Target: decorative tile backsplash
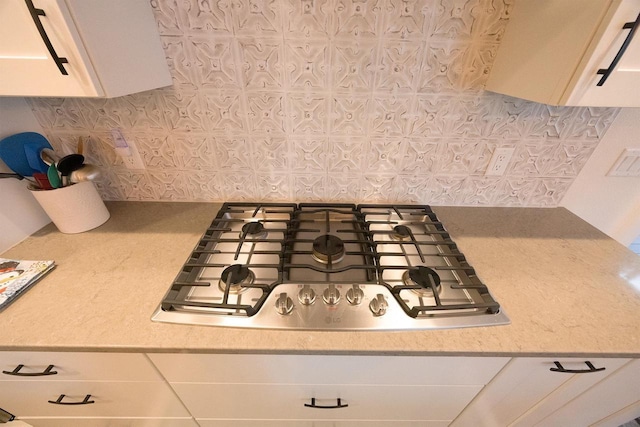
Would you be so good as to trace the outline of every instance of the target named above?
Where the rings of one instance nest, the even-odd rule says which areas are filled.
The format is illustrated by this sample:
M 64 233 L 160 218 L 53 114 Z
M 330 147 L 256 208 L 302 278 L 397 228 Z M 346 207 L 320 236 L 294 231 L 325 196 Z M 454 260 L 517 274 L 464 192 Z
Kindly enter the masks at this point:
M 245 200 L 280 201 L 408 202 L 447 205 L 556 206 L 616 116 L 618 109 L 553 107 L 482 91 L 507 22 L 513 0 L 221 0 L 151 0 L 174 81 L 173 87 L 112 99 L 29 99 L 30 104 L 51 143 L 63 153 L 74 152 L 78 137 L 92 136 L 86 147 L 88 161 L 104 167 L 105 177 L 97 184 L 105 199 L 202 201 Z M 110 130 L 119 127 L 127 139 L 136 143 L 147 169 L 130 172 L 114 153 Z M 515 153 L 504 176 L 483 176 L 493 152 L 498 147 L 515 147 Z

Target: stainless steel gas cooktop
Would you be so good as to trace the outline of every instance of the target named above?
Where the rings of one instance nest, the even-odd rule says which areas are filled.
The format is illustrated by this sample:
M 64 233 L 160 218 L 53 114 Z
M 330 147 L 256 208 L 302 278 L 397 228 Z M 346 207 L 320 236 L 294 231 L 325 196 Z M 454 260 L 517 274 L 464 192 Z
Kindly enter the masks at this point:
M 397 330 L 453 328 L 509 324 L 509 319 L 476 274 L 429 206 L 401 205 L 301 204 L 226 203 L 203 235 L 152 317 L 153 321 L 234 327 L 315 330 Z

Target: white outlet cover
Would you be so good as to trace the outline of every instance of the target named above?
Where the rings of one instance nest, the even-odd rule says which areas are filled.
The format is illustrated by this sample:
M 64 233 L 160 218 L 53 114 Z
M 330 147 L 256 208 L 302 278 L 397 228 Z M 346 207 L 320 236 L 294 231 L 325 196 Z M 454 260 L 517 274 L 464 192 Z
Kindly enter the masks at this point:
M 145 169 L 145 165 L 135 144 L 133 141 L 127 141 L 130 154 L 129 156 L 121 156 L 125 165 L 128 169 L 137 170 Z
M 514 153 L 515 149 L 514 147 L 499 147 L 495 149 L 488 166 L 485 172 L 485 176 L 499 176 L 504 174 Z

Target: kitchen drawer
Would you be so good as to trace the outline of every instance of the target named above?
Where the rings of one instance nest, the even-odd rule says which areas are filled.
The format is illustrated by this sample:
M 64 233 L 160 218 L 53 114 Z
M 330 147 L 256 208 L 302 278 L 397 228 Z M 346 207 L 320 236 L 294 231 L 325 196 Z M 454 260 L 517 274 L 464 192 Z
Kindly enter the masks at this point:
M 20 365 L 25 365 L 19 370 L 21 374 L 43 372 L 49 365 L 53 365 L 52 371 L 58 372 L 54 375 L 42 376 L 17 376 L 0 373 L 0 381 L 14 381 L 18 380 L 33 381 L 85 380 L 122 381 L 162 381 L 162 378 L 144 354 L 112 353 L 66 352 L 0 352 L 0 371 L 12 372 Z
M 198 424 L 191 418 L 147 418 L 129 419 L 107 418 L 91 418 L 87 419 L 83 418 L 20 418 L 24 421 L 34 427 L 198 427 Z
M 481 386 L 426 386 L 352 385 L 298 385 L 173 383 L 172 386 L 184 404 L 195 418 L 310 420 L 412 420 L 453 420 L 483 387 Z M 316 405 L 330 406 L 336 404 L 338 398 L 348 407 L 328 409 L 309 408 L 303 405 L 311 403 L 311 397 L 315 398 Z
M 169 382 L 249 383 L 300 384 L 385 384 L 408 385 L 466 385 L 487 384 L 510 359 L 495 357 L 456 357 L 362 356 L 295 355 L 198 354 L 197 354 L 148 354 L 151 360 Z
M 453 424 L 457 427 L 488 427 L 514 425 L 521 427 L 538 425 L 545 417 L 562 407 L 627 363 L 631 359 L 544 357 L 522 357 L 514 359 L 486 386 L 482 392 Z M 583 370 L 588 368 L 584 361 L 587 360 L 598 368 L 605 367 L 604 371 L 581 373 L 573 373 L 550 371 L 557 368 L 554 362 L 559 362 L 564 369 Z
M 364 421 L 351 420 L 333 421 L 311 420 L 228 420 L 203 419 L 196 419 L 200 427 L 392 427 L 448 427 L 451 421 L 394 421 L 391 423 L 388 421 L 374 421 L 370 420 Z
M 37 417 L 116 417 L 120 418 L 141 417 L 189 417 L 190 415 L 166 383 L 162 382 L 94 382 L 72 381 L 4 381 L 0 387 L 0 401 L 4 409 L 20 418 Z M 79 405 L 61 405 L 49 403 L 49 400 L 56 401 L 62 394 L 66 395 L 62 402 L 81 402 L 87 394 L 96 403 Z

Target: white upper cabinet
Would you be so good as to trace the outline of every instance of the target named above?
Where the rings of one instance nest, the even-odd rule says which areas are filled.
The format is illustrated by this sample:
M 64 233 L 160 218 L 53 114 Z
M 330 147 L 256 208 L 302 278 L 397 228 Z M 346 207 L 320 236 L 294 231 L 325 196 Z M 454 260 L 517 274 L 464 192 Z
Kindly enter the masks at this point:
M 1 0 L 0 5 L 0 96 L 115 97 L 170 85 L 171 79 L 149 0 Z
M 637 32 L 640 19 L 640 0 L 517 0 L 486 86 L 487 90 L 551 105 L 631 107 L 640 107 L 640 36 Z

